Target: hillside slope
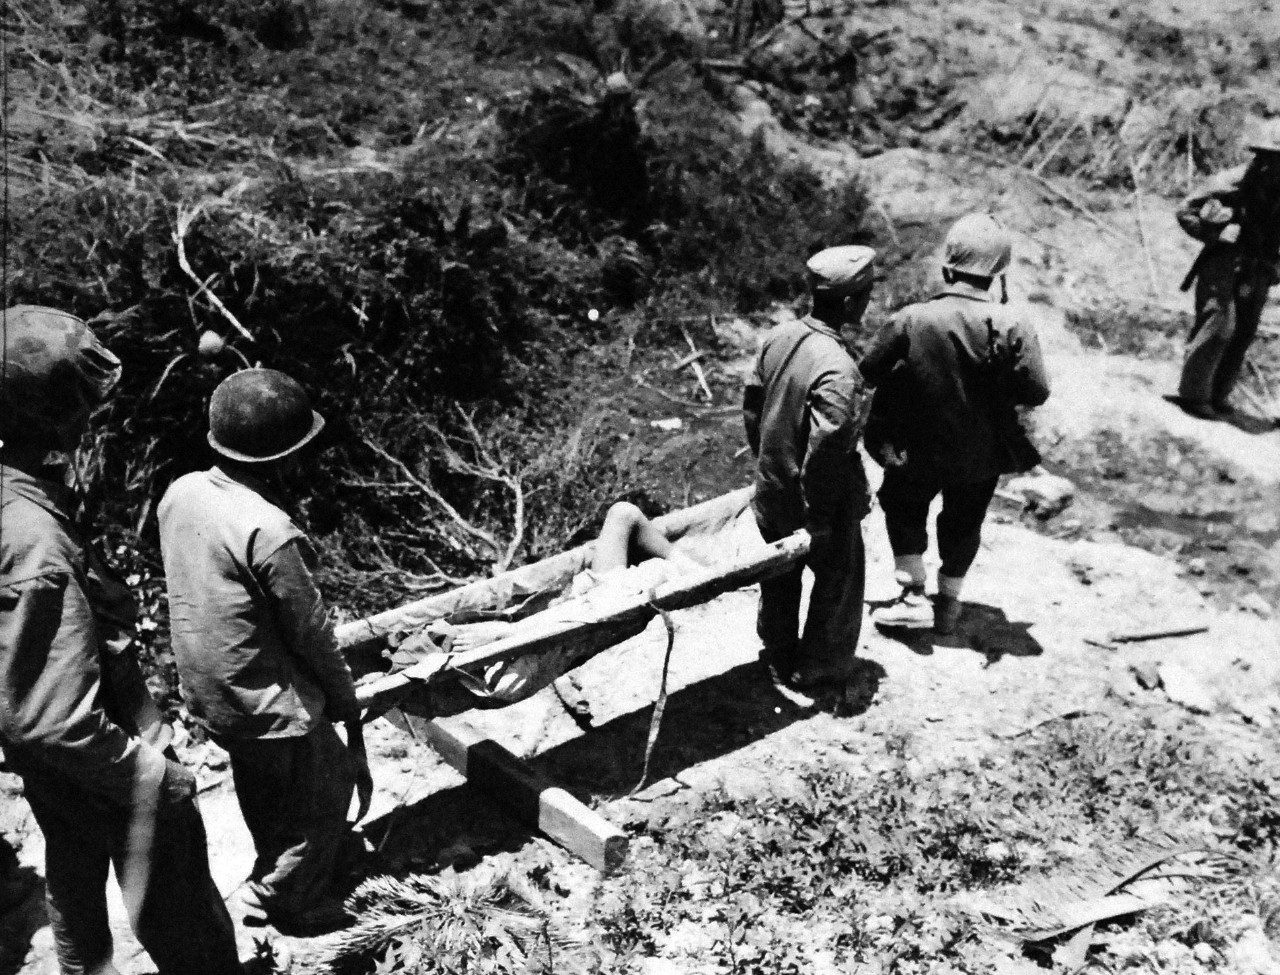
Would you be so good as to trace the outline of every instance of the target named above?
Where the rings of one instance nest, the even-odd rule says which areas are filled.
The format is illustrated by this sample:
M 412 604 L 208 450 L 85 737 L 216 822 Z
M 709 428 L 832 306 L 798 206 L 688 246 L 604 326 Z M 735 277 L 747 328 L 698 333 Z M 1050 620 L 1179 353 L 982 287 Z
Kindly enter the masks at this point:
M 1086 951 L 1091 971 L 1270 974 L 1280 971 L 1280 626 L 1280 434 L 1270 421 L 1280 383 L 1280 313 L 1270 305 L 1235 426 L 1190 420 L 1160 397 L 1174 386 L 1190 302 L 1176 287 L 1195 250 L 1171 218 L 1179 193 L 1210 169 L 1233 160 L 1243 119 L 1276 110 L 1278 13 L 1247 3 L 978 2 L 961 10 L 940 0 L 880 0 L 771 4 L 656 1 L 621 5 L 658 15 L 715 65 L 695 77 L 716 90 L 717 118 L 832 186 L 863 186 L 871 199 L 857 236 L 882 248 L 886 267 L 870 324 L 934 287 L 936 249 L 949 222 L 974 207 L 993 210 L 1018 234 L 1012 298 L 1038 324 L 1055 392 L 1034 420 L 1048 468 L 1076 483 L 1075 503 L 1044 520 L 1010 500 L 995 509 L 971 580 L 966 618 L 956 639 L 894 639 L 865 626 L 851 714 L 771 686 L 755 669 L 754 591 L 738 592 L 677 616 L 671 690 L 649 786 L 633 798 L 666 640 L 660 625 L 589 662 L 575 677 L 591 728 L 553 691 L 474 721 L 629 829 L 634 841 L 629 871 L 604 881 L 470 790 L 426 748 L 380 720 L 372 729 L 377 798 L 365 831 L 391 873 L 433 872 L 451 863 L 472 878 L 510 869 L 536 883 L 553 924 L 590 945 L 561 964 L 608 972 L 996 972 L 1021 975 L 1052 968 L 1050 949 L 1027 951 L 969 908 L 974 893 L 1024 905 L 1056 882 L 1079 893 L 1115 863 L 1178 845 L 1204 846 L 1223 858 L 1165 891 L 1167 904 L 1098 927 Z M 647 504 L 675 505 L 739 485 L 749 476 L 736 409 L 740 375 L 760 330 L 788 307 L 743 317 L 723 294 L 714 305 L 648 301 L 610 311 L 568 360 L 538 358 L 603 380 L 564 399 L 571 421 L 541 434 L 604 459 L 565 476 L 626 493 L 644 475 Z M 218 751 L 193 742 L 183 755 L 199 768 L 216 876 L 226 892 L 245 876 L 252 855 Z M 416 91 L 406 115 L 448 118 L 443 140 L 492 134 L 472 100 L 528 81 L 533 62 L 511 60 L 480 82 L 466 72 Z M 517 229 L 554 248 L 552 271 L 584 274 L 550 288 L 549 319 L 583 329 L 581 295 L 599 296 L 602 250 L 567 259 L 560 238 L 527 212 Z M 310 165 L 359 181 L 419 145 L 341 144 L 355 129 L 325 133 L 314 105 L 286 127 L 324 146 Z M 36 899 L 2 921 L 6 944 L 30 950 L 10 968 L 31 975 L 48 970 L 52 946 Z M 427 45 L 457 40 L 457 3 L 377 4 L 414 25 Z M 610 498 L 566 490 L 537 543 L 543 551 L 590 527 L 586 509 Z M 34 873 L 43 853 L 11 777 L 2 777 L 1 823 Z M 867 520 L 870 601 L 889 596 L 891 562 L 878 510 Z M 361 565 L 362 600 L 394 599 L 381 555 Z M 681 323 L 703 353 L 713 396 L 671 366 L 689 353 Z M 112 904 L 123 975 L 151 970 Z M 317 970 L 331 948 L 326 942 L 285 939 L 301 971 Z M 1114 645 L 1108 638 L 1184 625 L 1206 628 L 1191 635 Z M 494 499 L 479 514 L 506 531 L 509 508 Z M 782 17 L 743 27 L 735 17 L 758 8 Z M 383 515 L 430 522 L 410 503 Z M 779 255 L 764 248 L 745 283 Z M 377 110 L 377 89 L 349 118 Z M 823 197 L 804 182 L 803 205 Z

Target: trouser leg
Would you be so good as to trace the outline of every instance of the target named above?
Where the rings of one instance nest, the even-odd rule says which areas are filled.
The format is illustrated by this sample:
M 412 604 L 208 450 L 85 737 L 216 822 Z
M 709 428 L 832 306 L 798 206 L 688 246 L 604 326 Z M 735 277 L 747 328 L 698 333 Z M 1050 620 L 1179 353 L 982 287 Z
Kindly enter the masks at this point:
M 937 535 L 941 566 L 940 576 L 953 580 L 963 579 L 974 561 L 980 546 L 982 526 L 999 479 L 992 478 L 984 481 L 968 484 L 946 486 L 942 490 L 943 504 L 937 520 Z M 946 594 L 958 595 L 958 587 Z
M 936 484 L 904 478 L 896 469 L 890 468 L 886 473 L 877 496 L 885 516 L 887 534 L 895 559 L 905 556 L 922 556 L 928 548 L 927 526 L 929 506 L 940 489 Z
M 809 563 L 814 578 L 797 668 L 804 674 L 830 676 L 849 675 L 853 669 L 862 622 L 865 588 L 865 552 L 860 524 L 850 519 L 833 533 L 828 552 Z
M 218 738 L 216 742 L 228 752 L 237 801 L 254 845 L 255 861 L 249 876 L 250 881 L 256 883 L 273 868 L 276 861 L 288 844 L 283 835 L 285 828 L 283 808 L 286 800 L 284 793 L 293 777 L 294 738 L 251 740 Z
M 331 882 L 337 856 L 349 828 L 345 818 L 354 785 L 354 772 L 348 752 L 332 726 L 327 723 L 300 737 L 228 742 L 238 800 L 247 825 L 253 835 L 258 858 L 252 878 L 268 910 L 295 914 L 315 904 Z
M 803 567 L 797 564 L 784 573 L 760 583 L 760 598 L 757 619 L 757 632 L 762 644 L 761 660 L 784 669 L 794 665 L 799 638 L 799 625 Z
M 69 785 L 28 775 L 24 779 L 24 793 L 45 839 L 46 853 L 45 871 L 47 904 L 59 964 L 63 975 L 94 975 L 111 969 L 113 942 L 108 919 L 106 888 L 111 849 L 110 818 L 117 813 Z
M 1255 273 L 1238 281 L 1234 309 L 1234 327 L 1226 343 L 1213 377 L 1212 388 L 1212 400 L 1215 405 L 1226 406 L 1239 377 L 1249 348 L 1256 336 L 1261 316 L 1266 300 L 1270 282 L 1269 278 L 1262 274 Z
M 801 594 L 803 566 L 796 564 L 780 575 L 760 582 L 760 596 L 756 629 L 762 644 L 761 661 L 788 673 L 794 665 L 799 643 Z M 766 542 L 776 541 L 790 534 L 789 524 L 781 524 L 757 511 L 755 515 L 760 532 Z
M 1188 342 L 1179 387 L 1179 397 L 1188 402 L 1199 404 L 1211 404 L 1214 398 L 1215 378 L 1236 326 L 1235 280 L 1236 276 L 1233 259 L 1216 257 L 1204 260 L 1195 284 L 1195 324 Z
M 135 934 L 158 968 L 159 975 L 237 975 L 241 972 L 232 921 L 210 873 L 204 824 L 196 803 L 192 800 L 163 810 L 156 818 L 148 850 L 131 849 L 139 830 L 123 830 L 113 860 Z

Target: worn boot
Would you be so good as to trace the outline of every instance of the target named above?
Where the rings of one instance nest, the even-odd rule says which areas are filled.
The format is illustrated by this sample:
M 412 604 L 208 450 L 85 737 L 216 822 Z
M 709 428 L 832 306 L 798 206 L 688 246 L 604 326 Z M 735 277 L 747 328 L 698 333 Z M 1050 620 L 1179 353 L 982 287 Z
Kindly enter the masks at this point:
M 940 571 L 937 578 L 937 594 L 934 601 L 934 630 L 937 634 L 947 636 L 954 634 L 957 628 L 962 611 L 961 595 L 964 584 L 964 576 L 949 576 Z
M 242 923 L 247 926 L 272 926 L 283 934 L 302 937 L 315 936 L 339 930 L 351 924 L 354 919 L 337 899 L 326 896 L 301 909 L 286 909 L 264 896 L 254 883 L 246 882 L 233 895 L 233 900 L 242 915 Z
M 933 629 L 936 634 L 946 636 L 952 635 L 956 632 L 962 611 L 962 604 L 957 597 L 946 595 L 940 593 L 934 598 L 933 613 Z
M 923 584 L 913 583 L 909 585 L 904 585 L 899 594 L 892 602 L 873 611 L 870 618 L 877 627 L 889 629 L 903 628 L 920 629 L 927 628 L 934 623 L 932 608 L 926 595 Z

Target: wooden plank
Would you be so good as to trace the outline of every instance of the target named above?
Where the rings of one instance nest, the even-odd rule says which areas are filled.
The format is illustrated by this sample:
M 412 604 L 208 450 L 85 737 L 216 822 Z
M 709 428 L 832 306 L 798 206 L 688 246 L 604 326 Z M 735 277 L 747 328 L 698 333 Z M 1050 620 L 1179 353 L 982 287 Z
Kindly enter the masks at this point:
M 604 874 L 611 874 L 621 867 L 627 855 L 629 840 L 625 833 L 467 722 L 459 719 L 429 720 L 405 714 L 404 719 L 416 733 L 428 741 L 445 762 L 463 774 L 469 782 L 491 794 L 521 819 Z
M 728 567 L 715 567 L 665 583 L 650 593 L 643 592 L 610 602 L 608 606 L 593 613 L 584 606 L 584 616 L 566 620 L 562 615 L 542 620 L 536 616 L 520 622 L 512 635 L 464 653 L 447 655 L 448 670 L 475 668 L 531 654 L 578 645 L 585 651 L 610 645 L 641 629 L 657 612 L 686 608 L 777 574 L 807 555 L 810 541 L 808 533 L 802 530 L 779 541 L 758 547 Z M 363 707 L 388 704 L 410 690 L 415 682 L 447 679 L 448 671 L 441 669 L 445 655 L 435 655 L 399 673 L 357 687 L 357 697 Z
M 347 650 L 374 644 L 391 634 L 417 629 L 435 620 L 466 610 L 499 609 L 518 603 L 533 593 L 563 589 L 577 573 L 590 564 L 594 543 L 584 545 L 489 579 L 478 581 L 450 592 L 433 595 L 369 617 L 339 625 L 335 631 L 339 646 Z M 749 505 L 754 489 L 747 487 L 662 516 L 654 520 L 655 527 L 673 541 L 692 533 L 714 533 L 736 519 Z

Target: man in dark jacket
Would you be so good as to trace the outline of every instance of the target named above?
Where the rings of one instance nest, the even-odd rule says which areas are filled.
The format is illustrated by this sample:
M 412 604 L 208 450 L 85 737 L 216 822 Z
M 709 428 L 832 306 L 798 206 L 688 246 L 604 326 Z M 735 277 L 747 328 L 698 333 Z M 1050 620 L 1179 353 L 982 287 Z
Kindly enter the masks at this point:
M 873 281 L 875 252 L 868 247 L 848 246 L 825 249 L 809 260 L 813 308 L 807 317 L 774 327 L 765 337 L 744 394 L 744 416 L 748 442 L 758 461 L 753 507 L 762 536 L 770 542 L 805 527 L 813 538 L 807 564 L 814 576 L 804 633 L 800 636 L 801 567 L 762 583 L 757 629 L 763 645 L 761 657 L 776 678 L 801 686 L 847 678 L 851 674 L 862 621 L 865 567 L 860 521 L 869 510 L 869 494 L 857 447 L 866 394 L 840 330 L 858 326 L 868 304 Z
M 226 379 L 211 396 L 209 443 L 221 457 L 218 466 L 182 477 L 168 489 L 157 510 L 170 607 L 172 640 L 183 695 L 191 714 L 229 754 L 237 798 L 258 854 L 251 876 L 240 892 L 246 923 L 267 922 L 289 932 L 312 933 L 341 926 L 347 919 L 340 903 L 327 892 L 348 834 L 346 816 L 356 778 L 369 789 L 362 745 L 349 753 L 331 724 L 346 721 L 350 745 L 358 734 L 360 714 L 351 672 L 337 645 L 329 613 L 315 583 L 316 556 L 307 538 L 286 512 L 276 488 L 282 471 L 324 426 L 298 382 L 274 369 L 249 369 Z
M 1189 414 L 1210 420 L 1232 413 L 1229 397 L 1238 380 L 1248 348 L 1255 337 L 1263 307 L 1280 270 L 1280 119 L 1260 128 L 1248 145 L 1254 156 L 1248 164 L 1219 173 L 1187 199 L 1176 215 L 1183 230 L 1205 244 L 1183 284 L 1184 290 L 1195 284 L 1195 322 L 1188 344 L 1176 402 Z
M 209 873 L 203 822 L 194 800 L 195 778 L 167 752 L 172 732 L 160 720 L 128 644 L 135 610 L 129 592 L 98 559 L 69 516 L 62 467 L 48 464 L 77 445 L 92 409 L 119 380 L 120 363 L 78 318 L 40 306 L 16 306 L 4 312 L 5 363 L 0 378 L 0 689 L 0 744 L 10 767 L 22 777 L 25 796 L 45 838 L 48 908 L 62 973 L 114 973 L 105 886 L 109 867 L 114 867 L 133 929 L 162 975 L 237 975 L 241 972 L 231 920 Z
M 902 589 L 894 602 L 873 612 L 872 621 L 883 627 L 933 627 L 937 633 L 953 633 L 959 621 L 961 586 L 979 548 L 982 523 L 1000 474 L 1031 468 L 1040 459 L 1020 428 L 1014 406 L 1042 404 L 1050 392 L 1035 332 L 993 299 L 990 288 L 1010 263 L 1011 245 L 1008 235 L 989 215 L 973 214 L 959 220 L 947 236 L 943 267 L 945 290 L 932 299 L 902 309 L 879 333 L 860 365 L 863 377 L 875 388 L 866 438 L 868 452 L 886 468 L 879 495 L 895 560 L 895 576 Z M 943 500 L 937 530 L 941 567 L 934 607 L 925 597 L 924 555 L 928 542 L 926 525 L 930 503 L 940 492 Z

